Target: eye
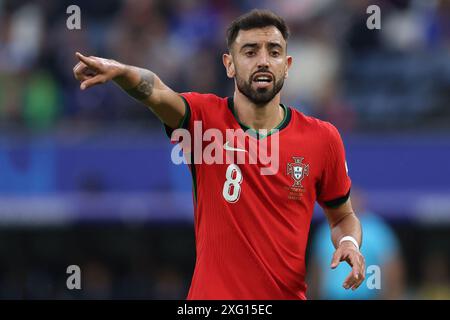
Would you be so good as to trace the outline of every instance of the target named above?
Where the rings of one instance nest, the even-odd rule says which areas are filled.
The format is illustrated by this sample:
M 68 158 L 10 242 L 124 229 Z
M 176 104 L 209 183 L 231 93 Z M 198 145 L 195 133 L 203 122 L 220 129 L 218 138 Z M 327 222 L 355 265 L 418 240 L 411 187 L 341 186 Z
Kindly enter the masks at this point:
M 247 57 L 251 57 L 255 55 L 255 52 L 253 51 L 246 51 L 245 54 Z
M 276 57 L 280 56 L 280 52 L 278 51 L 271 51 L 271 55 L 274 57 Z

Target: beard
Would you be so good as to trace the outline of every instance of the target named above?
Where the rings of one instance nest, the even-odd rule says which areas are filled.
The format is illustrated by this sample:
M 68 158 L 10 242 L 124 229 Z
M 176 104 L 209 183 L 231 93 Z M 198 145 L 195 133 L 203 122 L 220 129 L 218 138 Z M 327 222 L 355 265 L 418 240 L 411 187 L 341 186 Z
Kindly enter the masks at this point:
M 273 80 L 272 79 L 273 84 L 271 89 L 269 88 L 259 88 L 255 89 L 252 87 L 253 79 L 255 73 L 251 75 L 247 81 L 245 80 L 236 73 L 236 82 L 238 90 L 248 98 L 252 102 L 256 105 L 263 105 L 269 102 L 279 93 L 282 88 L 284 84 L 284 78 L 278 79 L 272 74 Z M 267 70 L 259 70 L 256 72 L 267 72 Z

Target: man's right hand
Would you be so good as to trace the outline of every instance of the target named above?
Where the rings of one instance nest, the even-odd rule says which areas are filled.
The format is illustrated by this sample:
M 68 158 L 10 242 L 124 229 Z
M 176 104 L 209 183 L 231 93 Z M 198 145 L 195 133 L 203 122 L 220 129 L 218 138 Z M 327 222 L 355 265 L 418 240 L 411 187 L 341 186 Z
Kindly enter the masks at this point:
M 186 107 L 181 97 L 162 82 L 154 73 L 149 70 L 131 66 L 120 63 L 114 60 L 91 56 L 87 57 L 76 51 L 76 56 L 79 60 L 78 64 L 74 67 L 73 71 L 75 78 L 81 82 L 80 87 L 83 90 L 98 84 L 102 84 L 108 81 L 112 80 L 129 95 L 148 106 L 157 117 L 171 128 L 177 128 L 186 111 Z
M 117 77 L 122 75 L 125 71 L 125 66 L 117 61 L 93 56 L 86 57 L 77 51 L 76 56 L 79 60 L 78 64 L 73 68 L 74 77 L 81 82 L 80 87 L 83 90 L 98 84 L 102 84 Z

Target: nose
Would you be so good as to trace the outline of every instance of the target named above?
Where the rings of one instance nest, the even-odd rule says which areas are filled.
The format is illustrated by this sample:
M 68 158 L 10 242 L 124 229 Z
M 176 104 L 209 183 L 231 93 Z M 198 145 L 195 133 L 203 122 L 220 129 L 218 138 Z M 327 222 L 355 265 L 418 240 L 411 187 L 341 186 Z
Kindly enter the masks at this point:
M 269 66 L 269 60 L 268 53 L 264 50 L 262 50 L 259 56 L 258 63 L 258 69 L 268 68 Z

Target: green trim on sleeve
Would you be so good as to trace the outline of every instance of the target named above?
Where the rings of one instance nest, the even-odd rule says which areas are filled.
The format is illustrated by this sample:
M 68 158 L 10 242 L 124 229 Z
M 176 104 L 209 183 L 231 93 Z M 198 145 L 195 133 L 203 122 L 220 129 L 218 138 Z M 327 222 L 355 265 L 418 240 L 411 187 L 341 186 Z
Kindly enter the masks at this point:
M 192 177 L 193 189 L 195 203 L 197 203 L 197 178 L 195 165 L 194 160 L 194 154 L 192 151 L 191 156 L 191 162 L 190 169 Z
M 166 134 L 170 139 L 174 130 L 182 128 L 184 129 L 188 129 L 189 122 L 191 117 L 191 110 L 188 102 L 183 96 L 179 95 L 182 99 L 185 105 L 185 113 L 183 117 L 176 128 L 172 128 L 168 126 L 168 125 L 164 123 L 164 127 Z
M 181 99 L 182 98 L 185 105 L 185 113 L 183 117 L 180 121 L 177 128 L 182 128 L 187 129 L 191 115 L 191 112 L 190 107 L 188 102 L 184 97 L 180 95 Z

